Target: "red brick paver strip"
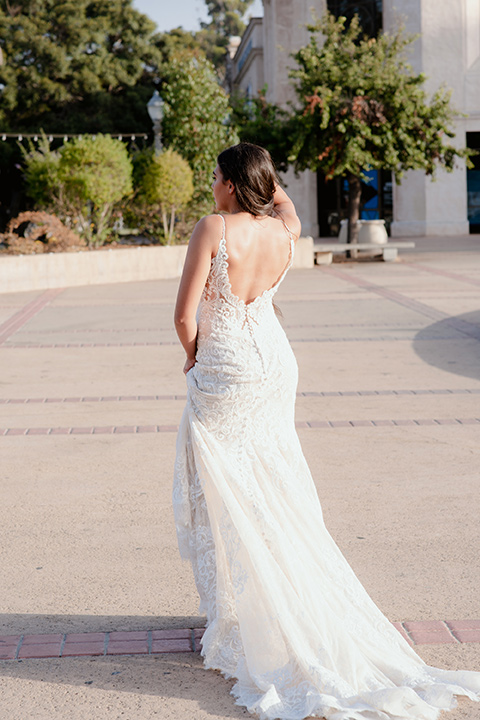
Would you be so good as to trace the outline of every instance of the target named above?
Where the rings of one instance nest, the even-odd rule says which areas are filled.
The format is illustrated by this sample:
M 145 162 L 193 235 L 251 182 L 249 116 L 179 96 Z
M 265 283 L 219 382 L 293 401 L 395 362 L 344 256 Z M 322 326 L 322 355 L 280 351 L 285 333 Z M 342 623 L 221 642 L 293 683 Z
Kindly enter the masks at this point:
M 446 623 L 454 637 L 461 643 L 476 642 L 480 642 L 480 620 L 465 620 L 461 621 L 450 621 Z
M 107 650 L 107 655 L 141 654 L 148 654 L 149 648 L 148 631 L 132 632 L 125 631 L 127 632 L 113 632 L 109 634 Z
M 178 432 L 178 425 L 158 425 L 136 426 L 126 426 L 73 427 L 47 428 L 0 428 L 0 436 L 20 435 L 24 436 L 41 435 L 65 435 L 132 434 Z M 296 421 L 296 427 L 313 429 L 324 428 L 346 428 L 367 427 L 371 428 L 391 426 L 404 427 L 402 426 L 416 427 L 428 425 L 435 426 L 447 425 L 452 426 L 473 425 L 480 424 L 480 417 L 474 418 L 423 419 L 369 420 Z
M 20 642 L 23 636 L 20 635 L 16 635 L 12 636 L 8 636 L 0 637 L 0 660 L 8 660 L 15 659 Z
M 60 634 L 12 635 L 0 636 L 0 660 L 61 657 L 150 654 L 178 652 L 194 652 L 200 650 L 204 628 L 176 628 L 144 631 L 95 632 Z M 464 620 L 448 621 L 429 620 L 417 621 L 394 622 L 393 625 L 410 645 L 445 643 L 449 644 L 480 642 L 480 620 Z
M 480 280 L 473 278 L 468 277 L 451 271 L 446 271 L 441 269 L 423 265 L 419 263 L 405 262 L 403 264 L 410 266 L 412 269 L 429 273 L 449 278 L 460 282 L 477 286 L 480 286 Z
M 148 641 L 134 641 L 121 641 L 113 643 L 109 643 L 107 651 L 107 655 L 120 655 L 143 654 L 148 654 Z
M 399 292 L 363 279 L 347 272 L 329 267 L 322 267 L 321 271 L 334 276 L 374 294 L 378 295 L 431 319 L 435 321 L 445 321 L 445 324 L 457 331 L 465 335 L 476 339 L 480 339 L 480 328 L 476 325 L 460 318 L 453 317 L 441 311 L 418 300 L 409 297 Z M 389 341 L 396 339 L 397 338 L 388 338 Z M 381 341 L 382 337 L 375 340 Z
M 106 644 L 106 633 L 81 633 L 77 634 L 66 634 L 65 643 L 62 652 L 62 657 L 87 656 L 97 656 L 104 655 Z
M 184 652 L 192 652 L 193 650 L 191 638 L 187 639 L 158 639 L 152 641 L 152 653 Z
M 448 643 L 455 642 L 456 638 L 455 639 L 445 622 L 433 620 L 434 621 L 406 622 L 403 623 L 403 627 L 405 628 L 415 644 L 425 644 Z
M 414 389 L 380 390 L 334 391 L 297 391 L 297 397 L 322 397 L 383 396 L 426 395 L 460 395 L 480 394 L 480 388 L 454 388 L 450 389 Z M 0 398 L 0 404 L 63 403 L 115 402 L 121 402 L 168 401 L 172 400 L 185 401 L 187 395 L 171 394 L 173 395 L 105 396 L 92 396 L 57 398 Z
M 64 289 L 50 289 L 42 293 L 37 297 L 26 305 L 5 322 L 0 325 L 0 346 L 11 336 L 46 306 L 54 298 Z
M 29 658 L 38 658 L 59 657 L 61 652 L 61 647 L 63 639 L 63 635 L 59 634 L 50 634 L 46 635 L 29 635 L 25 636 L 19 650 L 18 655 L 18 659 Z

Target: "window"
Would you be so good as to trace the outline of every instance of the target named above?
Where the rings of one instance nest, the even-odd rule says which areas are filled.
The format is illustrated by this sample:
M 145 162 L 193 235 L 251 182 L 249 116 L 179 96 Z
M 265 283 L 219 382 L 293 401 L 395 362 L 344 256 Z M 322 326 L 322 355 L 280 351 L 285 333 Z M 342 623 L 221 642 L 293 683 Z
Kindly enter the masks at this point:
M 349 22 L 355 14 L 359 17 L 361 26 L 366 34 L 371 37 L 376 37 L 378 32 L 382 30 L 382 0 L 327 0 L 328 11 L 336 17 L 345 16 Z

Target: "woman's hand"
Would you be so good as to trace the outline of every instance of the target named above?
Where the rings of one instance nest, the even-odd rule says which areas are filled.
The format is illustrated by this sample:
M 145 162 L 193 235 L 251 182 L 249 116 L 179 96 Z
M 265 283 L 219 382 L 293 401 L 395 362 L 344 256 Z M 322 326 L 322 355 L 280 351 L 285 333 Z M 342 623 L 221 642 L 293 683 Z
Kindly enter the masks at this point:
M 196 359 L 194 358 L 187 358 L 184 365 L 183 371 L 185 375 L 186 375 L 191 368 L 196 364 Z

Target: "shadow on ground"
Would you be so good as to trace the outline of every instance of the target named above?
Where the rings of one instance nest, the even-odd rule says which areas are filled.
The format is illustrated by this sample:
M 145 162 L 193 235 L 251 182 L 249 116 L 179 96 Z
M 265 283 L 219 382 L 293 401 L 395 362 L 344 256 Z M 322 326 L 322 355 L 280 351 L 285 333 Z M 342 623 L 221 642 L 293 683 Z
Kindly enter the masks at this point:
M 200 653 L 163 653 L 165 654 L 28 659 L 0 661 L 0 680 L 10 678 L 23 681 L 82 688 L 87 692 L 90 688 L 115 693 L 128 693 L 158 697 L 158 710 L 172 710 L 175 706 L 175 701 L 182 700 L 195 705 L 208 715 L 225 718 L 242 718 L 248 715 L 245 709 L 237 706 L 229 693 L 235 681 L 224 679 L 219 672 L 204 669 Z M 67 632 L 80 628 L 84 631 L 117 630 L 125 629 L 134 630 L 197 627 L 204 625 L 206 619 L 196 616 L 159 617 L 111 616 L 26 615 L 15 614 L 15 625 L 19 625 L 22 618 L 30 633 Z M 12 616 L 4 614 L 0 616 L 3 633 L 8 632 Z
M 69 686 L 111 692 L 113 698 L 120 693 L 131 693 L 135 695 L 149 695 L 158 698 L 158 710 L 172 708 L 174 703 L 179 700 L 188 701 L 189 706 L 195 705 L 209 715 L 225 718 L 239 718 L 247 716 L 246 710 L 237 706 L 230 692 L 233 681 L 225 680 L 218 672 L 204 669 L 202 659 L 198 653 L 172 653 L 147 656 L 134 655 L 126 656 L 86 657 L 8 661 L 0 661 L 0 678 L 11 678 L 61 686 Z
M 414 352 L 427 364 L 455 374 L 480 380 L 480 310 L 459 316 L 449 317 L 426 327 L 419 331 L 415 337 L 413 343 Z
M 76 615 L 0 613 L 0 635 L 36 634 L 100 632 L 156 630 L 178 628 L 200 628 L 205 626 L 205 617 L 199 616 L 172 616 L 88 615 Z

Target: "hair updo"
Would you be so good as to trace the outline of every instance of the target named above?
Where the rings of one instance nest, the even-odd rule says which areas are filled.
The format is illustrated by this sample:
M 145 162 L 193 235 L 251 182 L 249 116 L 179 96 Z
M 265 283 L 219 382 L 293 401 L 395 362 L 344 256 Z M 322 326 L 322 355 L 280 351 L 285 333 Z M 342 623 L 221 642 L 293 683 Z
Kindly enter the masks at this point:
M 278 179 L 275 167 L 269 152 L 264 148 L 250 143 L 242 142 L 221 152 L 217 159 L 224 181 L 231 181 L 235 188 L 236 199 L 242 210 L 256 216 L 272 215 L 274 206 L 274 194 Z

